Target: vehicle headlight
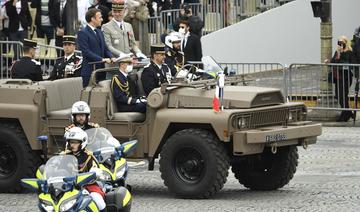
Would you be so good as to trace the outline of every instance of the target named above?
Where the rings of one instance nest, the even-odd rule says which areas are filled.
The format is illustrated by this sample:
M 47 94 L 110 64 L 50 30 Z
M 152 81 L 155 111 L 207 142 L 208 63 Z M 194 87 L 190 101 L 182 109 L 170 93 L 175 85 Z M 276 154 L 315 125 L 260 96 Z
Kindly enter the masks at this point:
M 67 211 L 72 208 L 75 204 L 77 200 L 78 199 L 71 199 L 73 200 L 69 200 L 64 202 L 60 205 L 60 211 L 63 212 Z
M 116 178 L 118 179 L 124 177 L 124 175 L 126 171 L 126 166 L 124 163 L 124 165 L 118 168 L 116 172 Z
M 99 177 L 100 180 L 103 181 L 111 181 L 112 180 L 111 175 L 107 172 L 103 170 L 102 171 L 102 172 Z
M 302 121 L 306 119 L 306 111 L 305 114 L 301 111 L 303 110 L 295 109 L 297 110 L 290 110 L 288 116 L 288 120 L 289 122 L 293 122 Z
M 241 116 L 243 117 L 239 117 L 237 121 L 237 128 L 240 129 L 245 129 L 250 127 L 250 116 Z
M 51 202 L 46 201 L 42 200 L 40 200 L 40 205 L 44 210 L 48 212 L 52 212 L 55 211 L 53 206 Z

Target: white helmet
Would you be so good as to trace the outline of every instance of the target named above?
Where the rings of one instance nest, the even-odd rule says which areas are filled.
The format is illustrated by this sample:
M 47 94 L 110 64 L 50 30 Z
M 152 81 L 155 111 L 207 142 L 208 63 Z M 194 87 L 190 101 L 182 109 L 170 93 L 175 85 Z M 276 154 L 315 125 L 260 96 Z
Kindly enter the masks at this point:
M 73 123 L 74 121 L 74 116 L 77 114 L 86 114 L 88 119 L 90 119 L 90 108 L 88 104 L 86 102 L 82 101 L 78 101 L 76 102 L 72 105 L 71 114 L 71 118 Z
M 181 36 L 178 34 L 180 33 L 174 32 L 172 33 L 171 33 L 165 37 L 165 45 L 172 49 L 173 49 L 173 42 L 181 42 Z
M 83 149 L 87 146 L 88 142 L 88 137 L 86 132 L 80 128 L 78 127 L 74 127 L 65 132 L 64 136 L 67 142 L 67 147 L 69 144 L 69 140 L 76 140 L 80 141 L 81 145 L 81 149 Z

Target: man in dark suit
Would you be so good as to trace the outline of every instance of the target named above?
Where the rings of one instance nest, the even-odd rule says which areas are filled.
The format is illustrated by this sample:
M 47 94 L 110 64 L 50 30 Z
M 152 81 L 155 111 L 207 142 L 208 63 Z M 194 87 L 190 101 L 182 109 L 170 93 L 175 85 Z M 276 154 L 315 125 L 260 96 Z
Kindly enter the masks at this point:
M 57 59 L 53 70 L 50 75 L 50 80 L 54 80 L 58 79 L 74 77 L 79 77 L 82 63 L 82 57 L 76 55 L 75 52 L 76 44 L 76 40 L 75 36 L 71 35 L 64 35 L 63 38 L 63 47 L 65 55 L 64 56 Z
M 24 39 L 23 44 L 23 54 L 24 56 L 19 60 L 14 63 L 11 69 L 12 77 L 12 78 L 23 79 L 29 79 L 33 81 L 42 81 L 41 63 L 37 61 L 34 59 L 37 46 L 37 42 L 32 40 Z
M 67 5 L 68 5 L 65 0 L 49 0 L 49 14 L 50 22 L 54 28 L 55 30 L 55 42 L 56 46 L 62 46 L 62 39 L 63 35 L 67 34 L 66 30 L 67 22 L 66 23 L 67 17 L 66 19 L 68 8 L 67 10 Z M 60 52 L 57 53 L 60 54 Z
M 144 69 L 141 76 L 141 79 L 145 94 L 146 94 L 147 97 L 151 91 L 155 88 L 160 87 L 162 83 L 170 83 L 172 78 L 176 73 L 176 71 L 171 73 L 171 69 L 164 63 L 165 55 L 165 51 L 164 46 L 165 45 L 161 44 L 159 45 L 152 45 L 151 48 L 151 62 Z
M 179 31 L 183 36 L 183 38 L 181 44 L 181 49 L 184 53 L 185 61 L 186 64 L 190 61 L 195 61 L 200 62 L 202 57 L 202 48 L 200 39 L 197 35 L 190 33 L 189 28 L 188 22 L 186 21 L 180 21 L 179 27 Z
M 114 98 L 117 106 L 118 112 L 135 112 L 146 113 L 146 100 L 141 100 L 132 93 L 130 92 L 133 90 L 132 86 L 135 86 L 135 84 L 131 84 L 131 81 L 128 80 L 128 72 L 132 71 L 132 59 L 126 56 L 119 60 L 119 73 L 113 76 L 111 83 L 111 87 Z
M 21 42 L 26 38 L 28 37 L 28 29 L 31 25 L 32 21 L 31 15 L 29 9 L 28 1 L 24 0 L 10 0 L 5 4 L 7 16 L 9 17 L 9 34 L 10 40 L 15 41 L 21 41 Z M 15 59 L 17 59 L 19 55 L 19 50 L 15 44 L 13 48 L 14 49 L 14 53 Z
M 81 74 L 83 81 L 83 87 L 86 87 L 89 83 L 92 72 L 95 69 L 105 68 L 104 63 L 110 64 L 116 60 L 113 58 L 112 54 L 108 49 L 105 44 L 104 36 L 101 30 L 96 27 L 101 26 L 102 18 L 101 11 L 97 9 L 93 8 L 88 10 L 85 17 L 88 25 L 78 33 L 78 44 L 79 48 L 82 52 L 83 60 Z M 96 77 L 97 81 L 104 80 L 106 76 L 105 73 L 99 73 Z M 94 64 L 88 64 L 92 62 Z

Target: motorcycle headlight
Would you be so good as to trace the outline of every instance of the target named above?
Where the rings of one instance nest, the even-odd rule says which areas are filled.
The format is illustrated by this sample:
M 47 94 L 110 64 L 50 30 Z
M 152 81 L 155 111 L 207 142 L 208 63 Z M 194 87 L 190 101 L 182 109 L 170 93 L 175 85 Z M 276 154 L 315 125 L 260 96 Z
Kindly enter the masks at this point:
M 68 200 L 63 202 L 60 206 L 60 211 L 63 212 L 67 211 L 72 208 L 75 204 L 77 200 L 78 199 L 71 199 L 73 200 Z
M 103 170 L 102 169 L 102 173 L 99 177 L 100 180 L 103 181 L 111 181 L 112 180 L 111 175 L 107 172 Z
M 126 166 L 124 163 L 124 165 L 118 168 L 116 172 L 116 178 L 118 179 L 124 177 L 124 175 L 126 171 Z
M 40 200 L 40 205 L 44 210 L 48 212 L 52 212 L 55 211 L 53 206 L 51 202 L 46 201 L 42 200 Z

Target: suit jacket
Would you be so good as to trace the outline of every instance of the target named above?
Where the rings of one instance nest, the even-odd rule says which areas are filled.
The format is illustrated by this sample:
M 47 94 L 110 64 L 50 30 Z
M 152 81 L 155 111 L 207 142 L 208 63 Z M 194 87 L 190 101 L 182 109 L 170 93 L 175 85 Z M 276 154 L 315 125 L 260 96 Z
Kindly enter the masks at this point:
M 135 40 L 133 29 L 131 25 L 132 24 L 126 23 L 128 22 L 123 22 L 123 29 L 120 28 L 117 23 L 113 20 L 102 26 L 102 30 L 104 33 L 106 45 L 112 53 L 114 56 L 118 57 L 121 53 L 125 53 L 127 54 L 131 52 L 132 52 L 136 53 L 141 51 L 140 50 L 137 46 Z
M 12 78 L 29 79 L 33 81 L 42 81 L 42 75 L 41 66 L 40 62 L 25 56 L 18 61 L 16 61 L 12 67 L 11 71 L 12 75 Z
M 160 87 L 162 83 L 164 83 L 168 82 L 168 77 L 172 76 L 171 75 L 171 71 L 169 67 L 165 64 L 162 64 L 161 71 L 159 68 L 152 60 L 150 64 L 145 67 L 141 75 L 141 79 L 144 91 L 146 96 L 148 96 L 151 91 L 155 88 Z
M 65 3 L 62 14 L 60 14 L 60 9 L 61 5 L 60 4 L 60 0 L 49 0 L 49 15 L 51 26 L 52 24 L 55 28 L 57 27 L 66 29 L 67 23 L 66 24 L 67 8 L 68 3 Z M 65 35 L 67 34 L 65 31 Z
M 18 14 L 15 6 L 13 6 L 13 0 L 9 0 L 5 5 L 6 7 L 6 11 L 8 18 L 9 16 L 9 32 L 17 32 L 19 28 L 19 24 L 21 24 L 22 28 L 25 30 L 26 30 L 31 26 L 32 20 L 32 18 L 29 9 L 28 1 L 26 0 L 22 0 L 21 3 L 21 10 L 19 14 Z
M 77 40 L 80 52 L 82 52 L 83 60 L 81 72 L 81 76 L 90 76 L 93 70 L 93 65 L 88 63 L 95 62 L 101 62 L 103 58 L 110 58 L 113 56 L 106 46 L 103 33 L 99 29 L 95 29 L 96 33 L 87 25 L 85 28 L 78 32 L 78 36 Z M 99 63 L 95 65 L 95 69 L 104 68 L 104 63 Z
M 201 42 L 198 36 L 194 34 L 190 33 L 190 35 L 187 39 L 187 41 L 184 49 L 183 50 L 185 59 L 185 63 L 187 63 L 189 61 L 201 61 L 202 55 L 202 49 Z M 183 48 L 183 45 L 184 39 L 181 44 Z
M 31 2 L 31 6 L 32 8 L 36 8 L 35 25 L 37 26 L 41 26 L 41 0 L 32 0 Z M 48 2 L 49 12 L 49 19 L 50 17 L 50 1 Z

